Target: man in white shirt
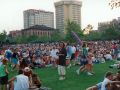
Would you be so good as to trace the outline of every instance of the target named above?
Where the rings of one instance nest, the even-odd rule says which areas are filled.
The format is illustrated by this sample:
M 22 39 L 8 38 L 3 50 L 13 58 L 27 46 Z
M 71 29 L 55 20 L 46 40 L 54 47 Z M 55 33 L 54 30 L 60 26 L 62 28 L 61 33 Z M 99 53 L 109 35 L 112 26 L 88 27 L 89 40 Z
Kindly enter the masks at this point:
M 14 90 L 29 90 L 29 81 L 28 77 L 24 75 L 22 70 L 20 70 L 19 73 L 20 74 L 8 81 L 10 82 L 14 81 L 14 85 L 12 86 L 14 86 Z
M 120 81 L 112 81 L 113 79 L 113 73 L 111 72 L 107 72 L 105 76 L 105 79 L 103 81 L 101 86 L 101 90 L 108 90 L 109 86 L 107 85 L 115 83 L 120 83 Z M 108 87 L 107 88 L 107 86 L 108 86 Z

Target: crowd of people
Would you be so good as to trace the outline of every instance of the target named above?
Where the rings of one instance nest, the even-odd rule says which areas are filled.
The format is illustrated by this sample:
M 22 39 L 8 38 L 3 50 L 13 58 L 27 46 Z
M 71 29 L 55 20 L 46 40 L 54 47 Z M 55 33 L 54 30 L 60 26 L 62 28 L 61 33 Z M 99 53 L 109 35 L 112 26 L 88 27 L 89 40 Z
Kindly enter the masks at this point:
M 8 87 L 6 86 L 9 86 L 9 90 L 28 90 L 34 87 L 35 88 L 40 88 L 42 83 L 40 79 L 37 74 L 34 73 L 32 69 L 40 68 L 51 67 L 58 68 L 59 80 L 63 80 L 65 79 L 66 71 L 66 67 L 69 68 L 73 65 L 77 65 L 81 66 L 76 70 L 76 72 L 79 76 L 80 72 L 86 72 L 88 76 L 89 75 L 94 75 L 93 66 L 94 63 L 104 63 L 109 60 L 120 60 L 120 42 L 119 40 L 117 41 L 99 41 L 83 42 L 83 45 L 72 44 L 63 42 L 57 43 L 53 43 L 31 44 L 27 44 L 11 45 L 3 46 L 1 50 L 0 51 L 0 90 L 7 90 Z M 8 77 L 9 73 L 13 72 L 16 70 L 18 71 L 18 75 L 8 80 Z M 12 70 L 8 70 L 8 65 L 9 67 Z M 101 89 L 104 90 L 106 89 Z

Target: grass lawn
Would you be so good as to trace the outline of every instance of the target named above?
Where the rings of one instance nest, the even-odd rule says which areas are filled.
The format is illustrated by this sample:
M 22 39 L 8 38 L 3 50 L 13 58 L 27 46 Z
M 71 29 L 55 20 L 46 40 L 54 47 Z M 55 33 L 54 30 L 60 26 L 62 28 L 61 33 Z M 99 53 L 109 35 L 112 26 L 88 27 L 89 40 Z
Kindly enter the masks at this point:
M 44 86 L 51 88 L 53 89 L 51 90 L 86 90 L 87 87 L 94 85 L 97 83 L 98 83 L 104 79 L 104 73 L 105 75 L 106 71 L 110 71 L 117 72 L 117 70 L 115 69 L 110 69 L 108 66 L 114 63 L 112 62 L 107 62 L 103 64 L 96 64 L 94 65 L 94 69 L 95 75 L 91 76 L 86 75 L 86 73 L 82 73 L 79 75 L 76 74 L 76 69 L 80 66 L 75 66 L 69 69 L 66 69 L 67 71 L 66 79 L 63 81 L 59 81 L 58 79 L 59 77 L 57 73 L 57 69 L 53 68 L 47 68 L 39 69 L 35 69 L 34 72 L 36 72 L 40 77 Z M 15 73 L 13 73 L 9 76 L 11 77 L 17 74 Z

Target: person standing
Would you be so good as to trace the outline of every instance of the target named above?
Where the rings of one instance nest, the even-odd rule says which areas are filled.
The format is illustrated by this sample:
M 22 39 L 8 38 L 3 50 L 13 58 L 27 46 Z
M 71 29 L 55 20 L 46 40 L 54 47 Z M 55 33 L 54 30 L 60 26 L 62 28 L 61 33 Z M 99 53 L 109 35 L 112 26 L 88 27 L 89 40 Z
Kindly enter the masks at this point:
M 5 56 L 9 61 L 10 62 L 11 62 L 12 52 L 9 47 L 6 51 L 5 49 Z
M 58 67 L 58 74 L 60 75 L 59 80 L 64 80 L 65 79 L 66 69 L 65 71 L 66 60 L 67 52 L 65 46 L 65 45 L 62 41 L 60 44 L 60 49 L 58 54 L 57 55 L 59 56 Z
M 17 50 L 16 48 L 13 52 L 12 58 L 12 62 L 13 66 L 11 70 L 12 72 L 15 68 L 15 66 L 18 70 L 19 60 L 18 58 L 19 56 L 17 52 Z
M 82 51 L 80 57 L 81 57 L 80 60 L 80 68 L 77 69 L 76 72 L 79 76 L 80 70 L 81 72 L 86 71 L 87 67 L 86 69 L 86 65 L 88 64 L 87 58 L 88 54 L 88 48 L 86 43 L 84 43 L 82 47 Z

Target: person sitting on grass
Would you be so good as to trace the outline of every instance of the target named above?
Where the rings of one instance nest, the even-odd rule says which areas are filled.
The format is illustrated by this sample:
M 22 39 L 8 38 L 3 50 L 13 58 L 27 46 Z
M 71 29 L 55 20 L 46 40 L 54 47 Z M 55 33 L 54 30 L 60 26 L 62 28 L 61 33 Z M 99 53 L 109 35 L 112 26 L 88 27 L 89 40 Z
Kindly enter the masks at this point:
M 37 74 L 32 74 L 32 85 L 38 87 L 36 88 L 40 88 L 42 84 L 40 79 Z
M 108 50 L 104 56 L 107 61 L 112 60 L 113 60 L 112 56 Z
M 32 84 L 32 73 L 33 75 L 32 69 L 28 68 L 30 67 L 25 67 L 23 71 L 24 71 L 24 75 L 28 77 L 29 78 L 29 82 L 31 86 Z
M 34 66 L 40 68 L 45 67 L 45 63 L 42 58 L 43 57 L 37 57 L 34 63 L 36 65 Z
M 109 68 L 115 68 L 120 69 L 120 62 L 118 61 L 114 64 L 109 66 Z
M 24 70 L 25 67 L 28 67 L 28 65 L 25 59 L 21 58 L 20 61 L 19 70 Z
M 29 90 L 29 78 L 28 77 L 24 75 L 24 71 L 23 70 L 19 70 L 19 74 L 18 72 L 19 75 L 16 76 L 9 80 L 9 85 L 10 85 L 9 89 L 12 90 Z

